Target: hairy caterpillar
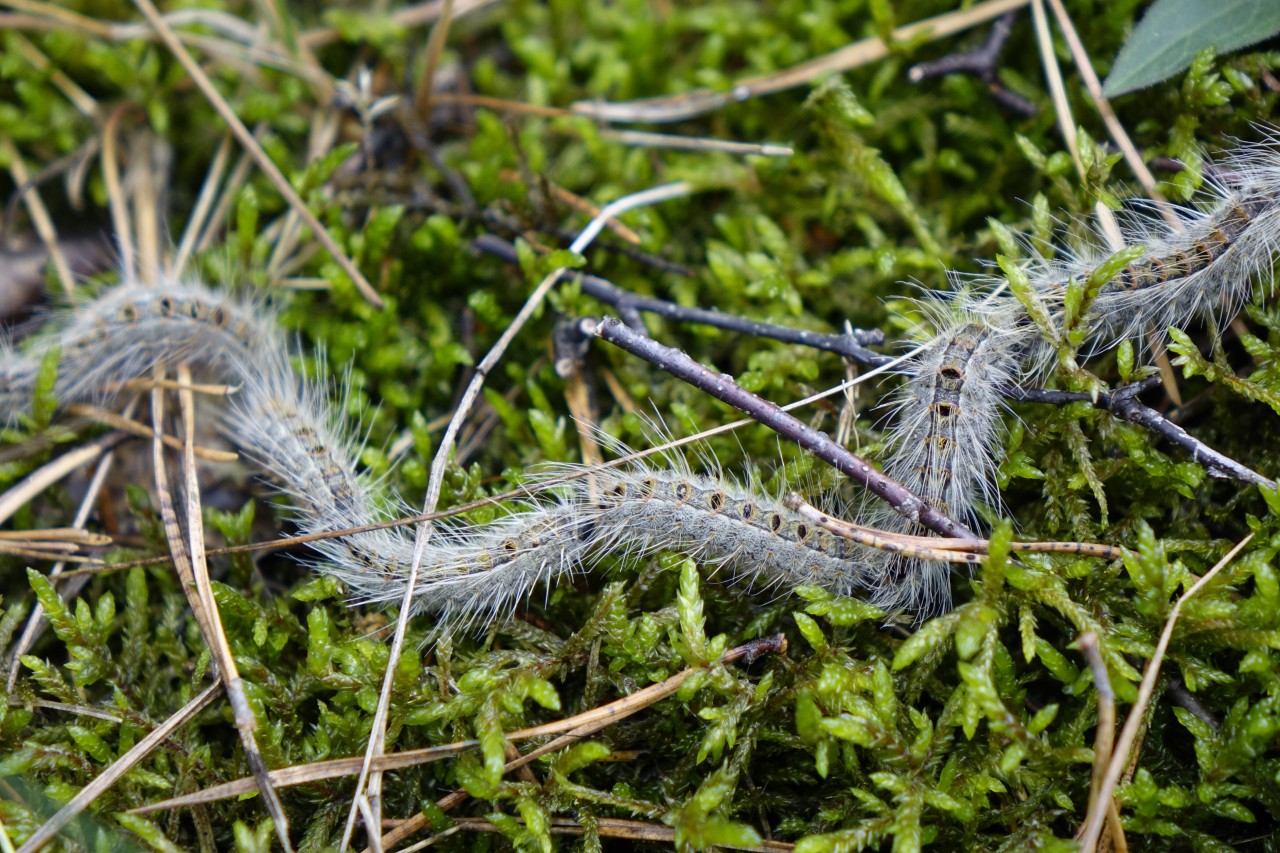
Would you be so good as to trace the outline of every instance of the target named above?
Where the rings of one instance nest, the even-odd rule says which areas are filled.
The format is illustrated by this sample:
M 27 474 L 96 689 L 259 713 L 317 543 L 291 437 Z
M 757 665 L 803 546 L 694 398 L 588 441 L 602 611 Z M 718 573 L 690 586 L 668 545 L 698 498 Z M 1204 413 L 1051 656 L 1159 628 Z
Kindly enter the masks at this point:
M 1264 140 L 1244 145 L 1222 157 L 1218 177 L 1208 180 L 1202 205 L 1177 209 L 1182 227 L 1174 228 L 1158 217 L 1130 216 L 1124 230 L 1125 244 L 1143 248 L 1140 256 L 1102 286 L 1088 318 L 1094 336 L 1088 351 L 1095 352 L 1151 331 L 1162 337 L 1169 327 L 1182 328 L 1197 318 L 1217 327 L 1231 320 L 1259 283 L 1270 293 L 1274 285 L 1274 262 L 1280 243 L 1280 134 L 1263 127 Z M 1093 252 L 1083 252 L 1064 260 L 1027 265 L 1031 280 L 1058 314 L 1067 281 L 1087 279 L 1101 259 Z
M 776 497 L 768 497 L 721 474 L 696 475 L 679 460 L 669 459 L 666 469 L 636 465 L 597 472 L 591 485 L 580 479 L 552 489 L 532 487 L 533 497 L 518 511 L 487 526 L 447 528 L 431 542 L 416 589 L 415 610 L 435 613 L 444 627 L 466 626 L 508 616 L 534 587 L 580 570 L 605 553 L 616 551 L 633 557 L 660 550 L 680 550 L 724 567 L 737 579 L 787 587 L 814 583 L 841 594 L 861 592 L 888 605 L 903 605 L 899 595 L 878 585 L 860 546 L 807 523 Z M 254 306 L 191 284 L 167 283 L 157 290 L 129 283 L 77 308 L 68 324 L 27 352 L 4 350 L 0 416 L 11 422 L 31 398 L 39 358 L 52 345 L 62 350 L 56 389 L 63 403 L 103 397 L 120 384 L 148 373 L 153 366 L 184 358 L 241 387 L 227 416 L 228 434 L 292 497 L 301 527 L 310 534 L 363 526 L 382 519 L 377 502 L 356 470 L 353 447 L 321 391 L 300 379 L 289 364 L 288 351 L 278 331 L 262 320 Z M 389 603 L 402 597 L 414 548 L 411 534 L 396 528 L 356 533 L 315 544 L 326 559 L 321 568 L 341 578 L 357 598 Z
M 1001 390 L 1018 378 L 1024 354 L 1036 332 L 1018 321 L 1017 312 L 992 313 L 979 319 L 962 299 L 953 305 L 953 317 L 940 318 L 938 334 L 906 364 L 908 379 L 889 401 L 894 413 L 889 429 L 889 454 L 885 464 L 886 473 L 931 504 L 967 524 L 977 523 L 974 504 L 979 500 L 994 508 L 1000 506 L 996 477 L 999 461 L 996 456 L 1002 408 Z M 878 555 L 883 586 L 895 591 L 897 608 L 946 609 L 950 600 L 949 577 L 945 565 L 888 553 Z M 928 530 L 878 506 L 872 513 L 874 528 L 923 536 Z
M 994 292 L 984 299 L 967 292 L 959 294 L 944 313 L 933 309 L 936 334 L 906 365 L 907 380 L 893 398 L 886 471 L 929 502 L 963 520 L 973 522 L 976 501 L 998 509 L 997 456 L 1003 388 L 1044 376 L 1052 351 L 1019 301 L 998 291 L 1004 279 L 988 278 L 974 289 Z M 1130 214 L 1123 235 L 1128 245 L 1141 248 L 1138 257 L 1102 284 L 1086 319 L 1091 333 L 1082 349 L 1090 355 L 1150 331 L 1162 337 L 1169 327 L 1184 327 L 1198 319 L 1219 327 L 1237 312 L 1259 282 L 1269 292 L 1274 288 L 1274 259 L 1280 247 L 1280 138 L 1269 130 L 1264 141 L 1244 146 L 1224 157 L 1223 177 L 1209 183 L 1209 204 L 1177 211 L 1182 225 L 1176 229 L 1159 218 Z M 1030 283 L 1047 308 L 1051 324 L 1065 324 L 1067 283 L 1088 279 L 1106 257 L 1100 252 L 1077 252 L 1063 260 L 1029 260 L 1022 265 Z M 882 574 L 910 600 L 929 601 L 946 585 L 937 565 L 888 554 Z M 880 511 L 875 514 L 876 527 L 919 534 L 899 517 Z

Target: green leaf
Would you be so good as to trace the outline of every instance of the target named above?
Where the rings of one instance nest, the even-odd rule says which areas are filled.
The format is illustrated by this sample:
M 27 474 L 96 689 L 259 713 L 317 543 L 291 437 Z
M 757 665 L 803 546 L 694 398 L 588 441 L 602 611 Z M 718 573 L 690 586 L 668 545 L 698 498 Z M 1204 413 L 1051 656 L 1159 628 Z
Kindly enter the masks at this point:
M 1280 3 L 1251 0 L 1157 0 L 1148 10 L 1120 52 L 1103 87 L 1105 96 L 1113 97 L 1153 85 L 1186 69 L 1201 50 L 1211 48 L 1222 54 L 1263 40 L 1280 31 Z
M 687 558 L 681 561 L 679 590 L 677 598 L 677 609 L 679 614 L 681 630 L 688 653 L 688 662 L 692 665 L 702 665 L 708 662 L 704 624 L 703 604 L 699 591 L 700 580 L 694 560 Z

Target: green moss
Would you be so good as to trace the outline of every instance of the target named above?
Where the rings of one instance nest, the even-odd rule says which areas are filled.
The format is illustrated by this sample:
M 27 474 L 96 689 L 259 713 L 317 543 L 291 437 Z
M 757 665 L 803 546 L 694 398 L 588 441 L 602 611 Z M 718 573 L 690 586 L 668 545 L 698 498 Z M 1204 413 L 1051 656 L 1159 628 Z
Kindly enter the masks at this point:
M 1118 793 L 1131 848 L 1245 849 L 1277 828 L 1280 499 L 1220 480 L 1144 430 L 1083 405 L 1015 407 L 1000 474 L 1009 520 L 995 525 L 997 549 L 1008 537 L 1116 542 L 1133 550 L 1124 562 L 998 555 L 975 576 L 954 575 L 957 609 L 922 624 L 887 625 L 874 607 L 811 590 L 741 592 L 678 554 L 576 580 L 532 599 L 514 624 L 424 647 L 430 619 L 416 620 L 397 674 L 387 742 L 396 751 L 475 738 L 478 750 L 390 775 L 383 791 L 388 818 L 426 812 L 436 832 L 460 816 L 486 816 L 500 836 L 457 832 L 443 846 L 572 847 L 554 821 L 573 817 L 588 849 L 601 849 L 603 818 L 666 824 L 686 849 L 796 840 L 800 850 L 1068 848 L 1088 803 L 1097 696 L 1074 639 L 1092 630 L 1124 713 L 1175 599 L 1248 532 L 1253 542 L 1184 610 L 1148 720 L 1138 768 Z M 623 217 L 642 239 L 637 251 L 590 248 L 585 263 L 623 288 L 827 332 L 848 321 L 906 341 L 922 319 L 904 280 L 943 289 L 943 271 L 1028 251 L 1012 233 L 1060 239 L 1061 225 L 1129 192 L 1078 77 L 1067 73 L 1088 172 L 1082 183 L 1063 148 L 1025 20 L 1001 65 L 1001 80 L 1042 108 L 1030 119 L 1003 112 L 971 77 L 907 83 L 909 64 L 978 43 L 982 34 L 898 45 L 880 62 L 664 128 L 677 134 L 790 144 L 789 159 L 622 147 L 585 118 L 440 112 L 430 130 L 436 155 L 350 177 L 351 158 L 369 149 L 359 121 L 346 120 L 330 150 L 308 160 L 310 134 L 328 105 L 297 75 L 202 54 L 229 100 L 388 304 L 376 312 L 320 249 L 289 260 L 290 275 L 330 283 L 326 291 L 268 291 L 283 325 L 303 342 L 300 370 L 345 391 L 343 414 L 369 434 L 361 462 L 418 505 L 438 434 L 430 428 L 547 269 L 578 258 L 540 256 L 534 245 L 563 248 L 586 217 L 545 191 L 544 179 L 599 204 L 669 180 L 694 179 L 701 192 Z M 42 572 L 0 556 L 0 647 L 8 648 L 38 601 L 51 627 L 21 661 L 16 690 L 0 708 L 0 822 L 17 842 L 207 684 L 210 658 L 176 579 L 164 565 L 96 576 L 66 605 Z M 943 0 L 539 3 L 516 0 L 456 21 L 444 59 L 462 62 L 476 93 L 543 106 L 722 89 L 950 8 Z M 348 606 L 343 589 L 285 558 L 220 563 L 215 595 L 258 722 L 258 743 L 272 768 L 363 753 L 388 656 L 383 616 Z M 161 46 L 70 29 L 0 33 L 0 127 L 36 173 L 83 149 L 100 130 L 31 59 L 24 38 L 108 110 L 120 108 L 123 139 L 147 127 L 171 147 L 169 233 L 179 237 L 221 140 L 220 121 Z M 60 849 L 269 849 L 274 833 L 256 797 L 139 819 L 124 811 L 250 773 L 226 703 L 217 701 L 102 795 L 57 843 Z M 470 452 L 445 477 L 442 507 L 518 486 L 529 466 L 581 455 L 548 341 L 558 316 L 601 313 L 601 306 L 566 284 L 521 334 L 489 382 Z M 1249 334 L 1216 340 L 1198 326 L 1172 339 L 1188 431 L 1259 472 L 1279 470 L 1280 312 L 1262 295 L 1241 316 Z M 1280 53 L 1200 56 L 1184 77 L 1115 104 L 1145 156 L 1181 159 L 1169 195 L 1186 199 L 1203 181 L 1204 159 L 1272 114 Z M 844 377 L 837 357 L 654 318 L 651 331 L 775 401 L 790 401 Z M 328 73 L 344 78 L 357 58 L 375 68 L 379 96 L 420 75 L 425 34 L 377 12 L 276 3 L 291 34 L 328 22 L 340 36 L 314 53 Z M 650 429 L 610 394 L 602 373 L 679 433 L 734 418 L 727 408 L 614 350 L 595 349 L 589 363 L 602 429 L 637 447 L 652 443 Z M 221 286 L 264 290 L 286 206 L 268 180 L 251 171 L 214 243 L 193 260 L 199 274 Z M 678 695 L 532 765 L 533 776 L 502 775 L 509 731 L 588 710 L 693 666 Z M 757 469 L 768 486 L 807 480 L 839 492 L 839 478 L 759 428 L 709 442 L 726 469 Z M 0 485 L 12 485 L 81 435 L 57 420 L 51 358 L 31 418 L 6 433 Z M 240 468 L 210 468 L 222 500 L 207 512 L 211 538 L 236 543 L 274 538 L 280 526 Z M 341 836 L 352 778 L 285 789 L 283 797 L 300 849 L 329 849 Z M 1084 328 L 1069 323 L 1058 342 L 1058 387 L 1092 391 L 1144 375 L 1143 347 L 1083 361 Z M 1127 35 L 1137 2 L 1067 4 L 1096 65 L 1104 67 Z M 150 501 L 123 476 L 108 490 L 130 557 L 166 552 Z M 105 183 L 95 163 L 85 175 L 87 213 L 77 212 L 54 181 L 40 188 L 61 228 L 107 221 Z M 80 485 L 47 491 L 13 518 L 17 528 L 66 526 Z M 724 649 L 784 631 L 791 650 L 745 666 L 722 663 Z M 519 269 L 471 253 L 470 240 L 487 230 L 523 239 Z M 852 442 L 871 457 L 882 448 L 873 395 L 862 390 Z M 203 6 L 275 33 L 261 5 L 216 1 Z M 128 4 L 95 1 L 72 6 L 103 21 L 139 21 Z M 1100 282 L 1080 281 L 1068 293 L 1074 317 L 1083 316 Z M 1169 687 L 1188 690 L 1215 724 L 1179 705 Z M 433 803 L 460 788 L 473 799 L 446 814 Z M 836 410 L 817 407 L 803 417 L 833 431 Z M 688 276 L 644 263 L 641 252 L 690 268 Z M 474 208 L 452 190 L 464 179 Z M 98 709 L 95 717 L 49 703 Z

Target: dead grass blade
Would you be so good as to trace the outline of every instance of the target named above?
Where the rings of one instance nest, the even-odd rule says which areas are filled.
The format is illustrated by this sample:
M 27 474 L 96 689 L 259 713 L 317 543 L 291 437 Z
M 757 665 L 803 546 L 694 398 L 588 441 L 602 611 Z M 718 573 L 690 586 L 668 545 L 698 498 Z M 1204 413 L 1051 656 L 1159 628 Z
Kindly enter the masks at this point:
M 255 734 L 257 724 L 223 628 L 209 578 L 205 548 L 199 482 L 195 465 L 194 442 L 195 419 L 194 394 L 187 388 L 178 392 L 183 426 L 183 472 L 186 497 L 186 523 L 191 574 L 194 580 L 196 593 L 204 609 L 208 631 L 205 635 L 227 692 L 241 740 L 265 805 L 274 822 L 278 838 L 285 851 L 291 851 L 288 819 L 278 795 L 270 781 L 266 765 L 257 746 Z M 156 439 L 153 444 L 157 467 L 156 471 L 157 485 L 168 480 L 164 468 L 162 443 Z M 171 547 L 175 553 L 182 550 L 180 542 L 174 539 L 170 519 L 174 514 L 171 502 L 164 520 Z M 190 367 L 183 363 L 178 366 L 178 379 L 185 385 L 191 385 Z M 163 392 L 158 389 L 153 393 L 153 410 L 164 411 L 155 401 L 163 399 Z M 154 423 L 157 436 L 161 435 L 162 419 L 156 416 Z M 161 503 L 170 503 L 165 496 Z
M 78 793 L 49 820 L 44 823 L 19 849 L 17 853 L 35 853 L 55 838 L 61 830 L 99 796 L 141 761 L 174 732 L 208 705 L 222 689 L 221 683 L 214 683 L 191 700 L 179 711 L 147 735 Z
M 310 229 L 359 290 L 366 300 L 379 309 L 383 307 L 383 302 L 367 280 L 297 193 L 288 180 L 260 146 L 254 136 L 242 122 L 179 40 L 150 0 L 135 0 L 135 4 L 144 15 L 165 45 L 175 56 L 211 104 L 215 108 L 248 153 L 290 206 Z

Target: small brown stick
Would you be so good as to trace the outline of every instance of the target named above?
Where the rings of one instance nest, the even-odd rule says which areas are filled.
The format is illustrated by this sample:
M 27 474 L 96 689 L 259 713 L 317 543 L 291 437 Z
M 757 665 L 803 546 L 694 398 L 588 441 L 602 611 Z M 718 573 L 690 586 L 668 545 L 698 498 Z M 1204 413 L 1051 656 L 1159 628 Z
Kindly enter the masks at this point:
M 813 429 L 774 404 L 744 389 L 726 374 L 717 374 L 700 364 L 683 352 L 663 345 L 631 329 L 616 318 L 606 318 L 602 321 L 586 319 L 579 321 L 583 335 L 592 335 L 613 344 L 725 402 L 802 447 L 854 480 L 910 521 L 920 523 L 946 537 L 971 540 L 979 538 L 974 532 L 927 503 L 900 484 L 873 468 L 869 463 L 836 444 L 824 433 Z
M 669 847 L 674 844 L 676 830 L 663 824 L 616 818 L 601 817 L 596 819 L 596 831 L 600 837 L 615 838 L 638 843 L 655 843 Z M 722 843 L 717 846 L 726 849 L 749 851 L 756 853 L 785 853 L 794 850 L 795 844 L 773 840 L 763 840 L 759 845 L 743 846 Z M 459 831 L 488 832 L 499 832 L 499 828 L 485 818 L 458 817 L 450 829 L 450 835 Z M 549 832 L 554 835 L 580 836 L 584 834 L 584 829 L 580 823 L 570 818 L 553 817 L 550 821 Z M 430 846 L 444 835 L 444 832 L 404 849 L 399 853 L 412 853 Z M 523 826 L 524 820 L 516 817 L 516 822 Z
M 329 232 L 258 143 L 254 136 L 230 107 L 176 36 L 150 0 L 134 0 L 135 4 L 147 19 L 161 40 L 184 68 L 262 171 L 352 281 L 367 301 L 378 309 L 384 308 L 383 301 Z
M 440 92 L 433 95 L 433 100 L 441 104 L 479 107 L 496 111 L 547 117 L 561 117 L 573 115 L 573 111 L 568 109 L 541 105 L 529 104 L 525 102 L 472 93 Z
M 1181 611 L 1187 602 L 1197 594 L 1224 568 L 1233 561 L 1254 536 L 1252 532 L 1238 543 L 1207 572 L 1180 596 L 1171 609 L 1153 655 L 1144 670 L 1143 678 L 1140 684 L 1137 700 L 1130 710 L 1107 769 L 1079 833 L 1081 853 L 1094 853 L 1108 809 L 1108 803 L 1112 802 L 1115 788 L 1125 767 L 1130 750 L 1133 746 L 1148 705 L 1154 692 L 1160 669 Z
M 682 684 L 694 673 L 705 669 L 698 667 L 684 670 L 657 684 L 647 687 L 628 697 L 569 719 L 580 722 L 566 733 L 505 766 L 504 773 L 509 772 L 555 750 L 573 745 L 585 737 L 627 717 L 677 692 Z M 785 635 L 781 634 L 749 642 L 726 652 L 720 663 L 729 663 L 741 660 L 750 663 L 766 654 L 786 654 L 787 646 Z M 383 836 L 381 841 L 384 848 L 392 847 L 427 825 L 430 820 L 425 814 L 419 813 Z M 442 811 L 447 811 L 466 801 L 468 795 L 463 791 L 456 791 L 437 802 Z
M 145 438 L 152 438 L 154 434 L 150 427 L 132 419 L 124 417 L 109 410 L 86 404 L 72 404 L 65 407 L 66 412 Z M 223 462 L 231 462 L 239 458 L 238 454 L 228 451 L 223 451 L 197 446 L 193 450 L 197 457 L 208 461 Z M 182 450 L 183 445 L 177 438 L 163 433 L 159 438 L 171 449 Z
M 1090 800 L 1091 807 L 1096 797 L 1108 764 L 1111 759 L 1114 742 L 1116 717 L 1116 698 L 1105 663 L 1100 653 L 1099 638 L 1095 632 L 1089 631 L 1079 637 L 1077 646 L 1089 665 L 1093 678 L 1098 705 L 1095 739 L 1095 757 L 1091 779 Z M 1108 828 L 1119 850 L 1124 853 L 1127 847 L 1117 806 L 1113 799 L 1107 812 Z
M 913 558 L 953 562 L 976 563 L 984 562 L 991 542 L 986 539 L 953 539 L 902 534 L 885 531 L 834 518 L 808 503 L 797 492 L 790 492 L 784 499 L 784 504 L 807 520 L 835 534 L 863 545 Z M 1008 545 L 1013 552 L 1046 553 L 1096 557 L 1109 560 L 1122 559 L 1125 549 L 1104 544 L 1075 542 L 1012 542 Z
M 216 681 L 191 700 L 180 710 L 150 732 L 89 784 L 84 787 L 51 818 L 47 821 L 19 848 L 18 853 L 35 853 L 52 841 L 61 830 L 99 796 L 126 774 L 183 725 L 211 703 L 221 690 L 222 684 Z

